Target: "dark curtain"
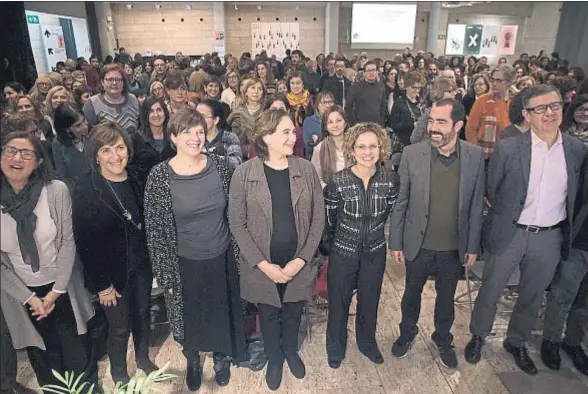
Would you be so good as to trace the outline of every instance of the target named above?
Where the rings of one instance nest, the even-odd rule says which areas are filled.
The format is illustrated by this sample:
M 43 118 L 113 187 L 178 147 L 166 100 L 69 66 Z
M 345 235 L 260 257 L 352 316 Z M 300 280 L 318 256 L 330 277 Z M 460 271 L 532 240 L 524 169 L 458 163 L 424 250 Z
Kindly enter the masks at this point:
M 588 6 L 586 2 L 563 2 L 562 5 L 558 30 L 555 46 L 555 51 L 559 53 L 561 59 L 568 59 L 570 66 L 579 66 L 588 71 Z
M 33 86 L 37 77 L 37 73 L 31 45 L 25 11 L 24 2 L 2 2 L 0 16 L 0 58 L 2 62 L 2 71 L 0 74 L 0 87 L 5 85 L 6 82 L 17 81 L 24 85 L 27 90 Z
M 59 18 L 60 25 L 62 28 L 66 50 L 66 54 L 67 58 L 72 59 L 77 59 L 78 58 L 75 39 L 75 33 L 74 35 L 72 20 L 68 18 Z
M 94 2 L 85 2 L 86 14 L 86 20 L 88 27 L 88 33 L 91 47 L 92 51 L 92 54 L 96 56 L 100 59 L 102 59 L 100 39 L 99 32 L 98 23 L 95 9 Z

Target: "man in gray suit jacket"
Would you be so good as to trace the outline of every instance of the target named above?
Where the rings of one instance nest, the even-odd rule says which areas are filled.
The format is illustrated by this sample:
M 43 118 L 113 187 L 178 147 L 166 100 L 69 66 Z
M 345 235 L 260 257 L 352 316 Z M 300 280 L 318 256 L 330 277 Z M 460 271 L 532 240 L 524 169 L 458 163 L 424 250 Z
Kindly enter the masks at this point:
M 452 344 L 453 337 L 450 331 L 454 320 L 454 297 L 463 264 L 470 266 L 475 262 L 479 250 L 483 218 L 485 166 L 482 149 L 458 138 L 466 111 L 460 102 L 450 99 L 443 99 L 434 104 L 428 118 L 430 140 L 405 147 L 399 169 L 401 184 L 398 198 L 391 217 L 390 232 L 390 247 L 397 263 L 406 262 L 406 286 L 402 301 L 402 321 L 400 325 L 400 336 L 391 351 L 398 359 L 406 356 L 418 332 L 417 324 L 420 312 L 422 291 L 429 275 L 435 271 L 437 296 L 435 310 L 435 331 L 431 337 L 438 347 L 442 363 L 448 368 L 456 368 L 457 358 Z
M 573 215 L 580 174 L 585 160 L 586 148 L 579 140 L 559 131 L 562 118 L 563 101 L 558 91 L 550 85 L 538 85 L 525 90 L 523 100 L 523 115 L 530 125 L 530 132 L 499 141 L 489 164 L 487 176 L 487 197 L 491 207 L 483 228 L 483 244 L 488 254 L 483 275 L 483 282 L 475 303 L 470 325 L 472 337 L 465 350 L 465 359 L 472 364 L 480 360 L 484 339 L 491 331 L 500 297 L 513 271 L 520 266 L 519 296 L 511 316 L 503 347 L 513 355 L 516 363 L 525 372 L 534 376 L 538 371 L 527 352 L 525 344 L 529 339 L 542 299 L 543 293 L 550 283 L 561 258 L 565 259 L 570 247 L 569 229 L 573 227 Z

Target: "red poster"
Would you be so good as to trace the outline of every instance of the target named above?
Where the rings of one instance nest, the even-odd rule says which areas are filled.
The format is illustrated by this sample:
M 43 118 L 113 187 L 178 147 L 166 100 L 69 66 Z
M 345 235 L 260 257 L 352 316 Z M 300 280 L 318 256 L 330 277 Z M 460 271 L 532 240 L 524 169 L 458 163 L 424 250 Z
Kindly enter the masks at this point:
M 498 55 L 504 56 L 505 55 L 512 55 L 515 53 L 515 49 L 517 36 L 518 26 L 514 25 L 509 26 L 501 26 L 499 35 L 498 40 Z

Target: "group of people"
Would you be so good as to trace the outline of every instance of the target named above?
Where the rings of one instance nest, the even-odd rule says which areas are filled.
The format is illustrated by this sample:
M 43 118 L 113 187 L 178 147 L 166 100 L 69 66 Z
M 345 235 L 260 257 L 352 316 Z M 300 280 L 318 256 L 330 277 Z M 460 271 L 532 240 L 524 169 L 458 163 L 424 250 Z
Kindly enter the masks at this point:
M 501 60 L 491 71 L 486 58 L 450 59 L 420 52 L 414 58 L 408 50 L 387 62 L 360 54 L 350 59 L 335 54 L 308 59 L 297 49 L 281 62 L 265 54 L 220 57 L 207 54 L 196 64 L 179 52 L 174 59 L 130 57 L 122 48 L 116 58 L 67 61 L 47 76 L 40 76 L 30 92 L 14 81 L 3 88 L 1 177 L 2 371 L 15 370 L 14 349 L 26 349 L 40 386 L 55 382 L 50 370 L 84 372 L 90 381 L 97 382 L 97 353 L 91 327 L 102 312 L 108 322 L 107 349 L 113 381 L 128 382 L 127 347 L 132 332 L 137 367 L 148 373 L 158 368 L 149 358 L 150 301 L 153 278 L 163 291 L 173 336 L 186 356 L 186 387 L 198 391 L 202 381 L 201 352 L 212 352 L 216 382 L 222 386 L 230 382 L 230 366 L 247 358 L 243 301 L 256 305 L 267 358 L 266 383 L 271 390 L 280 388 L 284 361 L 296 378 L 303 379 L 307 371 L 299 353 L 298 333 L 306 303 L 312 301 L 316 276 L 328 255 L 327 363 L 337 369 L 346 357 L 349 306 L 357 293 L 356 340 L 360 352 L 375 364 L 385 362 L 374 336 L 388 248 L 396 263 L 407 266 L 400 333 L 391 350 L 394 357 L 406 357 L 417 334 L 423 286 L 432 273 L 436 281 L 435 331 L 432 337 L 445 367 L 458 367 L 453 342 L 454 296 L 463 268 L 475 264 L 484 248 L 484 277 L 469 327 L 473 335 L 464 352 L 467 362 L 478 363 L 485 337 L 490 334 L 499 298 L 514 269 L 521 268 L 519 294 L 504 344 L 522 371 L 538 373 L 526 349 L 544 292 L 550 286 L 541 357 L 549 368 L 560 368 L 559 347 L 570 354 L 578 371 L 588 375 L 588 359 L 581 346 L 588 320 L 588 220 L 588 188 L 586 164 L 588 137 L 588 98 L 583 71 L 568 67 L 555 56 L 547 63 L 522 57 L 513 67 Z M 16 390 L 15 379 L 3 375 L 2 390 Z M 554 78 L 543 77 L 542 67 L 557 70 Z

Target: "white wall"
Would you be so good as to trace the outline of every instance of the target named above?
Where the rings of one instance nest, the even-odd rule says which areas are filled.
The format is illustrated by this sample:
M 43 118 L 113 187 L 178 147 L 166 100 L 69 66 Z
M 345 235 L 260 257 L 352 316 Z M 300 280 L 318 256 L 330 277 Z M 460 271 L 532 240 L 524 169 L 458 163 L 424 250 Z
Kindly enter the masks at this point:
M 30 1 L 24 1 L 24 6 L 25 10 L 35 11 L 44 13 L 61 15 L 71 17 L 86 18 L 85 3 L 80 1 L 65 2 L 49 1 L 38 2 Z

